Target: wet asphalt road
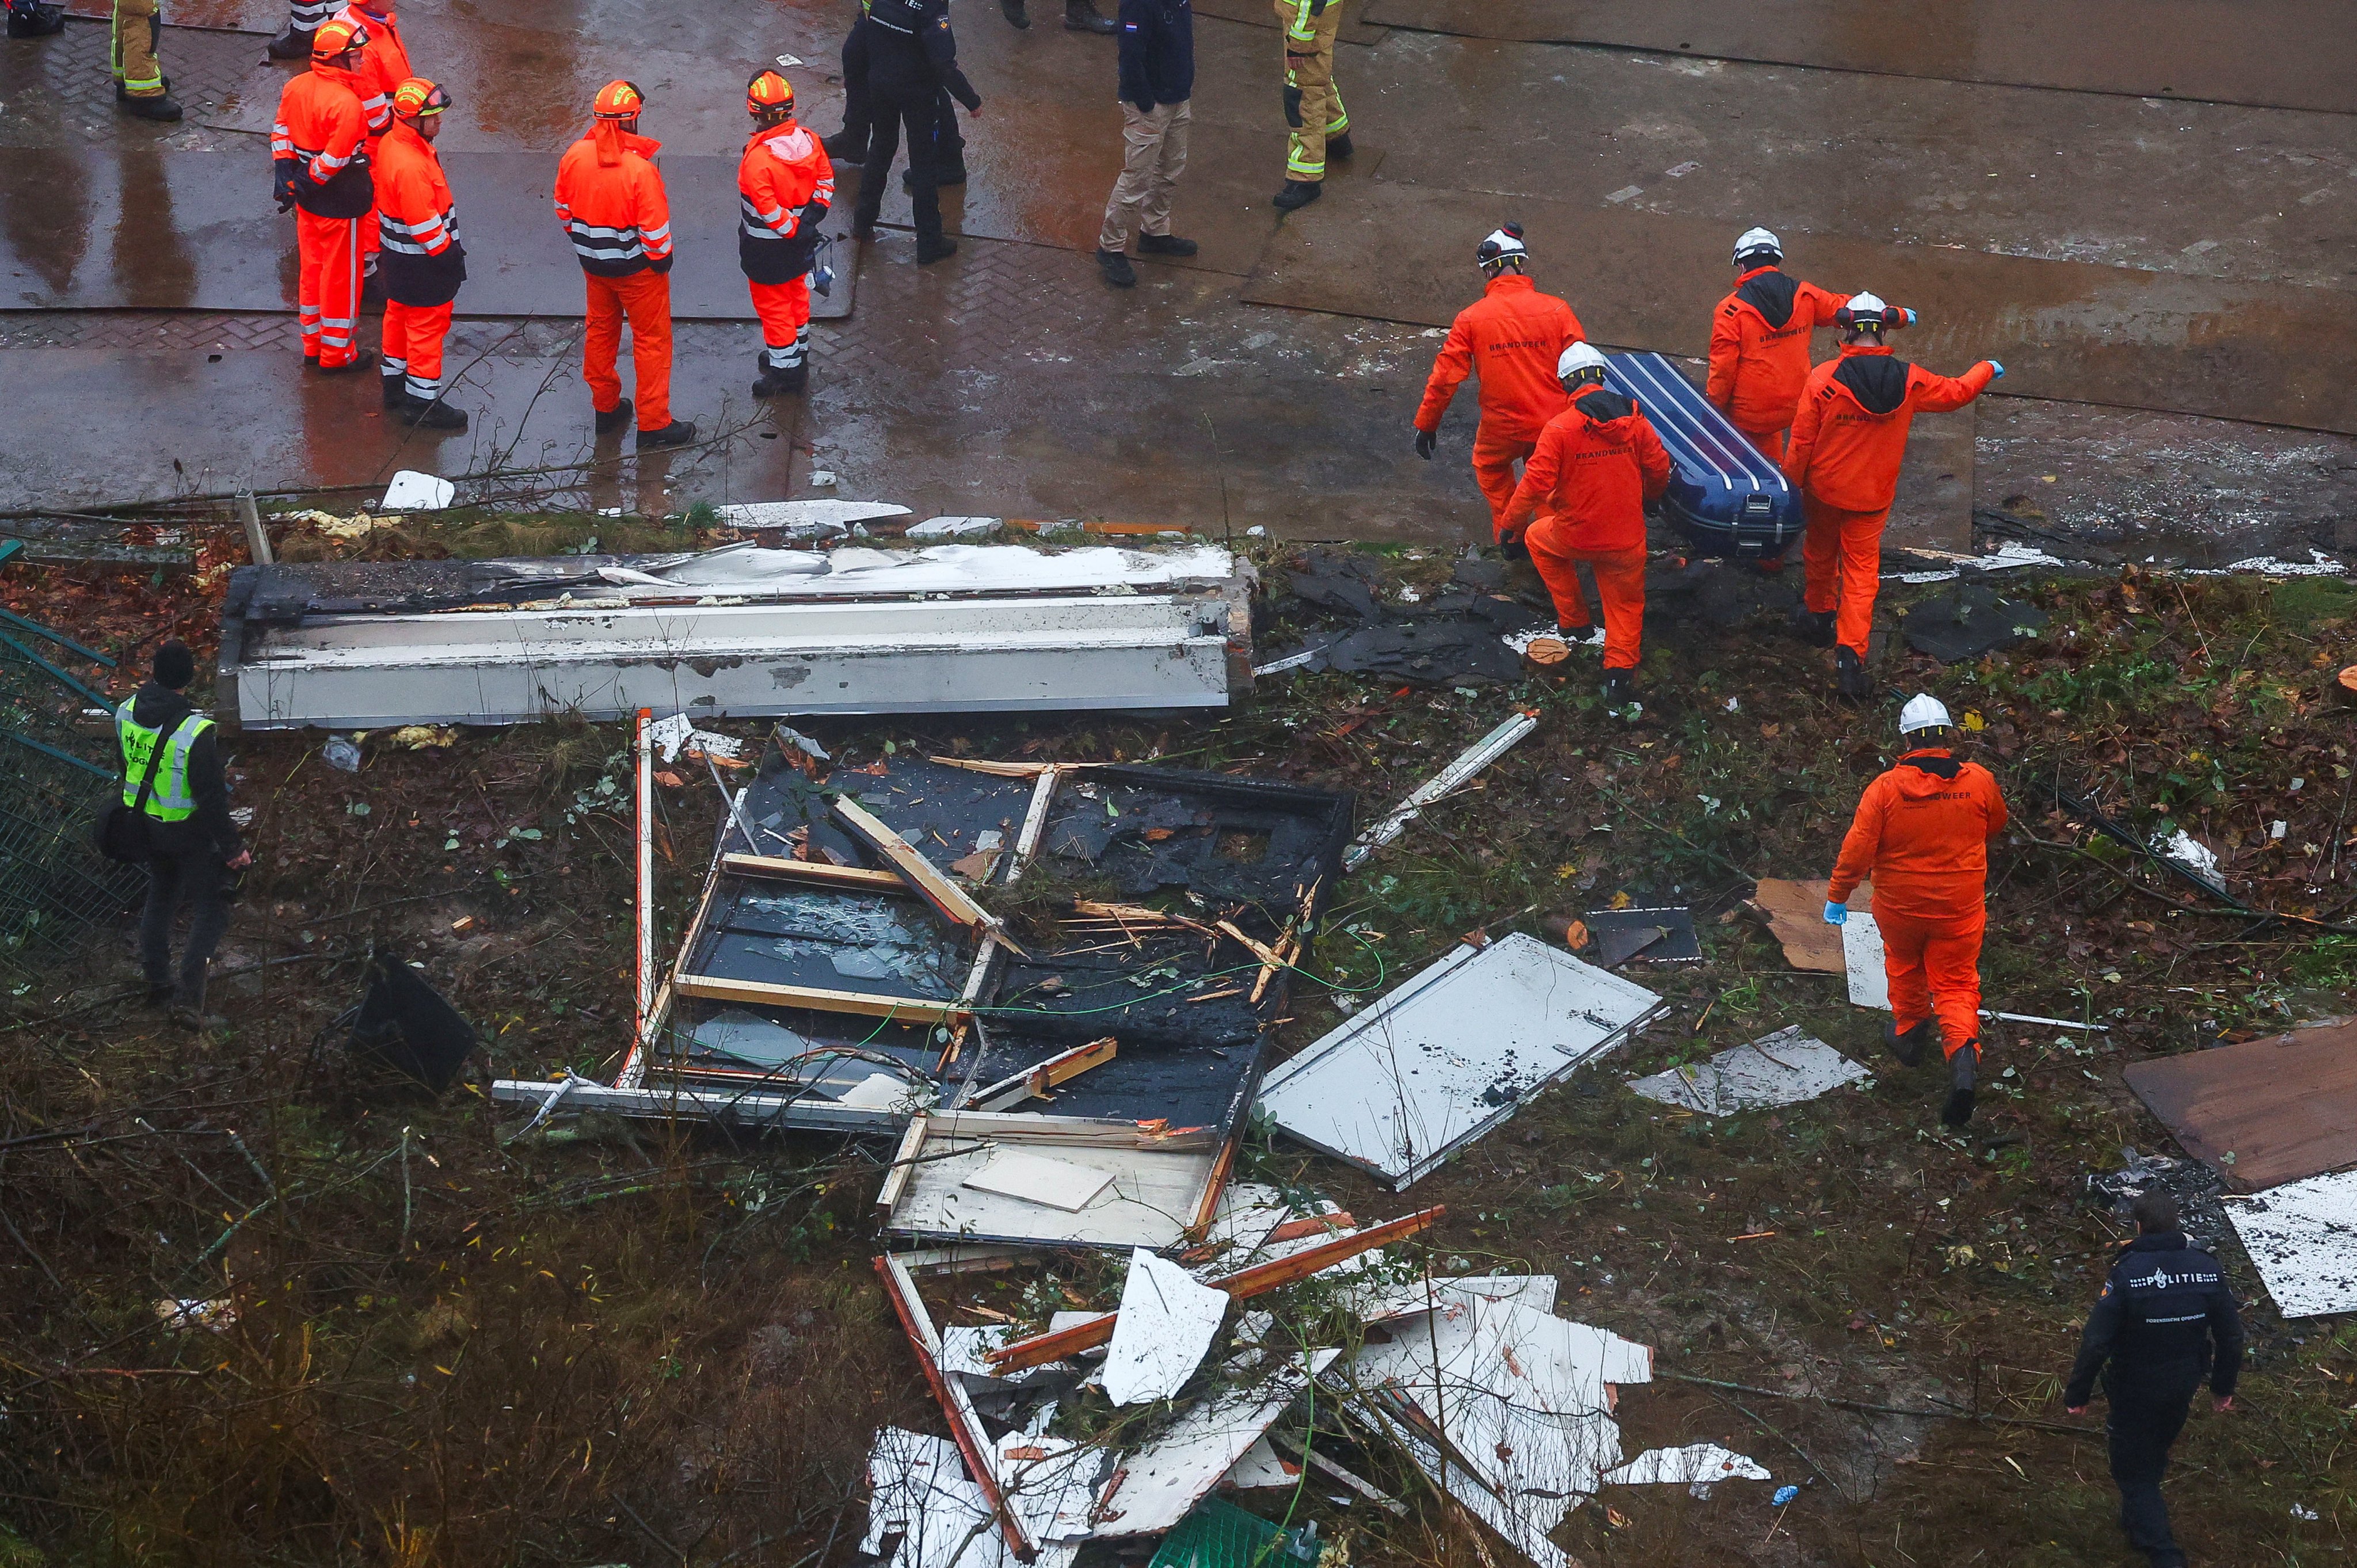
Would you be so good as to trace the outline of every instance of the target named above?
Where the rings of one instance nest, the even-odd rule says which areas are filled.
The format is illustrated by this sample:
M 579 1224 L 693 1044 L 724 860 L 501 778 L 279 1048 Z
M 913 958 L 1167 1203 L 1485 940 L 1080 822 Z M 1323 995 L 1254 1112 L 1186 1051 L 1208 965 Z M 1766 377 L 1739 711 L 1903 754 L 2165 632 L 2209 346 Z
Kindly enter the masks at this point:
M 971 180 L 944 203 L 961 255 L 920 271 L 904 231 L 888 231 L 863 258 L 852 317 L 822 325 L 807 402 L 753 405 L 751 325 L 683 326 L 675 402 L 726 442 L 640 467 L 623 446 L 595 447 L 564 321 L 579 306 L 557 271 L 527 321 L 471 322 L 459 404 L 477 412 L 477 430 L 428 446 L 381 427 L 371 385 L 299 373 L 290 317 L 259 311 L 292 243 L 264 199 L 175 204 L 166 226 L 142 199 L 161 153 L 255 158 L 284 68 L 264 65 L 256 35 L 172 28 L 165 49 L 189 122 L 161 131 L 116 116 L 103 73 L 104 27 L 76 23 L 62 38 L 0 47 L 0 148 L 26 150 L 0 188 L 10 279 L 105 305 L 173 287 L 173 269 L 249 280 L 226 311 L 22 310 L 0 313 L 0 406 L 36 411 L 0 481 L 0 508 L 195 490 L 365 481 L 403 465 L 450 472 L 603 458 L 587 493 L 640 508 L 806 494 L 812 470 L 925 511 L 1094 517 L 1326 537 L 1458 538 L 1486 523 L 1461 459 L 1471 434 L 1469 391 L 1430 466 L 1407 452 L 1407 424 L 1436 341 L 1424 326 L 1243 303 L 1246 280 L 1283 222 L 1321 220 L 1370 185 L 1392 186 L 1443 315 L 1479 285 L 1443 269 L 1480 237 L 1417 230 L 1414 188 L 1434 191 L 1433 211 L 1513 213 L 1517 199 L 1783 232 L 1797 259 L 1809 239 L 2095 263 L 2295 294 L 2345 313 L 2357 288 L 2357 116 L 1361 28 L 1338 66 L 1361 151 L 1318 207 L 1283 221 L 1265 204 L 1281 177 L 1274 32 L 1241 0 L 1199 16 L 1195 156 L 1178 200 L 1178 229 L 1204 244 L 1196 265 L 1144 265 L 1135 292 L 1104 288 L 1088 252 L 1118 157 L 1111 39 L 1065 33 L 1041 0 L 1020 34 L 988 4 L 958 7 L 962 56 L 986 104 L 964 127 Z M 848 3 L 418 0 L 402 10 L 413 59 L 459 97 L 442 145 L 455 153 L 550 156 L 578 132 L 588 94 L 615 74 L 649 90 L 648 126 L 673 157 L 732 157 L 742 144 L 741 83 L 755 67 L 789 53 L 807 120 L 831 131 L 840 110 L 834 54 Z M 1992 396 L 1976 410 L 1969 480 L 1947 484 L 1940 532 L 1958 539 L 1969 510 L 2025 498 L 2052 527 L 2196 556 L 2341 541 L 2357 510 L 2357 439 L 2155 411 Z M 1622 294 L 1649 260 L 1601 225 L 1534 269 L 1577 306 L 1593 272 Z M 2312 322 L 2222 316 L 2201 328 L 2233 339 L 2248 362 L 2314 375 Z M 457 199 L 470 235 L 550 224 L 522 177 Z M 261 30 L 284 16 L 274 0 L 182 0 L 175 22 Z

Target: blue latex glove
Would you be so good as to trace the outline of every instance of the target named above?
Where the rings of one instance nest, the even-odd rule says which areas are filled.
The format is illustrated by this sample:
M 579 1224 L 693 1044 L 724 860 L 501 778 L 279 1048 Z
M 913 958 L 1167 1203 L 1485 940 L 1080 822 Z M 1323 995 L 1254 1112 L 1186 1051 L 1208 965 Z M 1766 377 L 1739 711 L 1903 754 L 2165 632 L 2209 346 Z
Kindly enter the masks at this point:
M 2002 363 L 1991 359 L 1990 363 L 1994 371 L 1994 379 L 2002 379 L 2006 373 L 2006 370 Z
M 1825 923 L 1838 927 L 1846 924 L 1848 912 L 1845 904 L 1837 902 L 1829 901 L 1825 904 L 1823 915 Z

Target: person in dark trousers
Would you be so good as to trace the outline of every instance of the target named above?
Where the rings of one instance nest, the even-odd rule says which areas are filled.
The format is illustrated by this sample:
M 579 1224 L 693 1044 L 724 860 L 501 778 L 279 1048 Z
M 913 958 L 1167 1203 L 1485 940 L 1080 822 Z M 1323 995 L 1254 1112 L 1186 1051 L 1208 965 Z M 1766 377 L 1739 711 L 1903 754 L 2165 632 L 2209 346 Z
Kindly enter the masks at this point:
M 162 643 L 152 659 L 151 678 L 115 714 L 124 771 L 123 800 L 135 806 L 152 758 L 162 749 L 142 811 L 152 856 L 139 939 L 150 1006 L 167 1006 L 173 1021 L 189 1029 L 211 1028 L 221 1023 L 203 1012 L 209 962 L 228 922 L 229 875 L 252 863 L 229 813 L 225 779 L 212 719 L 197 713 L 182 693 L 195 675 L 195 660 L 187 644 L 176 639 Z M 183 903 L 193 912 L 177 981 L 170 949 L 174 921 Z
M 871 0 L 864 0 L 841 51 L 845 101 L 842 128 L 821 141 L 831 161 L 845 167 L 864 165 L 872 134 L 873 115 L 866 87 L 868 50 L 867 17 Z M 936 183 L 938 188 L 963 185 L 968 177 L 963 160 L 964 143 L 956 124 L 950 94 L 944 88 L 937 98 Z M 913 170 L 903 170 L 902 189 L 913 190 Z
M 1103 34 L 1115 31 L 1116 23 L 1099 13 L 1093 0 L 1065 0 L 1064 27 L 1069 30 Z M 1002 11 L 1008 22 L 1017 29 L 1028 29 L 1031 24 L 1028 9 L 1028 0 L 1001 0 Z
M 1197 242 L 1170 233 L 1170 209 L 1176 184 L 1187 163 L 1194 62 L 1191 0 L 1121 0 L 1118 83 L 1124 122 L 1125 164 L 1105 208 L 1096 255 L 1108 284 L 1125 288 L 1135 285 L 1136 276 L 1126 253 L 1133 227 L 1139 231 L 1138 250 L 1150 255 L 1189 256 L 1198 253 Z
M 2084 1413 L 2100 1370 L 2109 1402 L 2107 1427 L 2111 1472 L 2122 1496 L 2121 1523 L 2132 1546 L 2147 1555 L 2153 1568 L 2185 1568 L 2188 1559 L 2174 1541 L 2160 1487 L 2171 1446 L 2186 1421 L 2193 1397 L 2206 1371 L 2217 1413 L 2232 1409 L 2245 1340 L 2237 1310 L 2216 1259 L 2188 1243 L 2176 1201 L 2164 1192 L 2150 1189 L 2132 1205 L 2139 1234 L 2114 1266 L 2090 1318 L 2062 1398 L 2070 1414 Z
M 867 35 L 866 97 L 871 114 L 870 134 L 851 232 L 863 241 L 872 238 L 885 186 L 904 127 L 908 134 L 918 263 L 924 265 L 954 253 L 957 245 L 943 234 L 938 198 L 941 99 L 943 90 L 977 115 L 982 101 L 958 66 L 946 0 L 873 0 L 862 28 Z

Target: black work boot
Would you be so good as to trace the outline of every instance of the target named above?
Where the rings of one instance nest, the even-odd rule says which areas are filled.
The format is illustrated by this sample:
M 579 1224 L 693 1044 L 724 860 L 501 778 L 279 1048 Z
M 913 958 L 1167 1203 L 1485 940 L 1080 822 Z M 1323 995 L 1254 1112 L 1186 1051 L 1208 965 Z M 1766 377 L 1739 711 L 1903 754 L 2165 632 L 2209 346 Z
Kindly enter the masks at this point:
M 1125 252 L 1100 249 L 1094 253 L 1101 271 L 1108 284 L 1118 288 L 1133 288 L 1137 281 L 1134 267 Z
M 1836 613 L 1833 611 L 1812 611 L 1803 607 L 1793 611 L 1787 623 L 1787 628 L 1790 634 L 1811 647 L 1831 647 L 1835 639 Z
M 601 412 L 593 411 L 595 433 L 599 435 L 613 435 L 624 429 L 630 424 L 634 412 L 633 401 L 626 398 L 620 401 L 615 410 Z
M 1898 1028 L 1894 1021 L 1885 1025 L 1884 1038 L 1893 1056 L 1904 1066 L 1911 1068 L 1921 1062 L 1923 1047 L 1932 1020 L 1927 1018 L 1904 1030 Z
M 1864 702 L 1872 695 L 1872 686 L 1861 657 L 1856 650 L 1843 645 L 1836 650 L 1836 682 L 1838 693 L 1842 698 L 1854 702 Z
M 118 99 L 118 107 L 135 117 L 160 123 L 174 123 L 183 119 L 183 108 L 167 92 L 144 96 L 130 95 L 126 93 Z
M 354 373 L 371 367 L 376 362 L 376 356 L 373 351 L 359 350 L 351 360 L 339 365 L 328 366 L 322 363 L 317 366 L 317 373 L 325 375 L 339 375 Z
M 451 433 L 462 432 L 468 428 L 468 417 L 464 412 L 452 408 L 437 397 L 431 400 L 417 397 L 404 392 L 398 416 L 404 422 L 421 430 Z
M 1322 196 L 1322 182 L 1300 181 L 1288 178 L 1282 188 L 1272 199 L 1272 204 L 1280 211 L 1291 211 L 1308 205 Z
M 1064 25 L 1065 29 L 1100 34 L 1109 34 L 1116 31 L 1116 23 L 1098 13 L 1092 0 L 1066 0 Z
M 279 60 L 309 60 L 313 37 L 311 29 L 296 29 L 291 24 L 267 45 L 268 59 Z
M 1942 1120 L 1948 1127 L 1961 1127 L 1970 1121 L 1975 1103 L 1975 1071 L 1978 1050 L 1977 1039 L 1959 1047 L 1950 1058 L 1952 1088 L 1942 1112 Z
M 1608 705 L 1618 707 L 1634 699 L 1636 687 L 1633 671 L 1617 668 L 1606 670 L 1602 688 L 1602 694 Z
M 1353 156 L 1354 147 L 1350 132 L 1346 131 L 1339 135 L 1329 136 L 1325 145 L 1326 154 L 1329 160 L 1336 159 L 1348 160 Z
M 1031 24 L 1025 0 L 1001 0 L 1003 13 L 1009 23 L 1018 29 L 1028 29 Z
M 693 421 L 675 420 L 660 429 L 651 430 L 641 427 L 637 438 L 639 447 L 668 447 L 686 446 L 695 440 L 696 427 Z
M 381 376 L 382 401 L 382 406 L 390 411 L 399 409 L 407 394 L 405 391 L 405 376 L 397 372 Z
M 1199 253 L 1199 243 L 1193 240 L 1169 235 L 1141 234 L 1138 240 L 1138 248 L 1142 253 L 1179 257 L 1191 257 Z
M 822 138 L 821 144 L 834 165 L 862 165 L 865 161 L 867 145 L 866 136 L 856 136 L 848 125 L 832 135 Z
M 808 379 L 808 362 L 790 367 L 772 366 L 764 357 L 760 366 L 759 373 L 750 391 L 756 399 L 799 393 L 806 390 Z
M 946 258 L 955 253 L 958 248 L 956 242 L 945 236 L 930 243 L 920 241 L 916 255 L 918 264 L 926 265 Z

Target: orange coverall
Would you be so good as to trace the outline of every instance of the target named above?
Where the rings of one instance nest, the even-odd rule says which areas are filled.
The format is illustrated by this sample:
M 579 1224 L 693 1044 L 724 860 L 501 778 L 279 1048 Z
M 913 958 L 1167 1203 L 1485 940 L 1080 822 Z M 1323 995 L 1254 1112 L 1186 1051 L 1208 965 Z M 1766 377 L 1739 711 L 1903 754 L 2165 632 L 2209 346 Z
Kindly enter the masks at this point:
M 808 275 L 814 248 L 816 226 L 831 208 L 835 188 L 833 166 L 818 137 L 794 121 L 754 132 L 740 160 L 740 263 L 763 334 L 765 367 L 789 371 L 805 363 L 811 306 Z
M 1765 454 L 1780 460 L 1811 370 L 1811 334 L 1831 324 L 1849 298 L 1791 277 L 1774 266 L 1763 266 L 1744 272 L 1713 315 L 1706 396 Z
M 274 186 L 283 199 L 291 198 L 296 209 L 298 255 L 298 316 L 304 353 L 324 369 L 338 369 L 354 361 L 362 265 L 361 223 L 372 211 L 373 195 L 366 147 L 366 116 L 353 72 L 316 61 L 307 72 L 292 77 L 282 90 L 272 138 Z
M 1491 510 L 1494 538 L 1505 539 L 1504 510 L 1515 492 L 1514 462 L 1527 460 L 1546 424 L 1564 410 L 1567 400 L 1555 371 L 1563 349 L 1584 339 L 1584 331 L 1566 301 L 1537 291 L 1529 277 L 1509 272 L 1489 281 L 1482 298 L 1458 314 L 1431 372 L 1414 424 L 1419 432 L 1437 432 L 1454 394 L 1469 373 L 1479 378 L 1480 419 L 1470 456 L 1474 474 Z
M 391 0 L 375 0 L 371 4 L 353 4 L 350 8 L 364 21 L 371 38 L 361 53 L 361 65 L 354 74 L 369 130 L 372 163 L 393 122 L 391 102 L 401 82 L 413 75 Z M 381 246 L 377 225 L 373 221 L 362 223 L 361 234 L 368 272 L 374 272 Z
M 625 317 L 630 327 L 637 395 L 636 419 L 641 432 L 662 429 L 673 422 L 669 401 L 673 343 L 668 276 L 674 254 L 665 188 L 652 160 L 662 144 L 602 121 L 562 156 L 554 193 L 554 208 L 584 270 L 587 303 L 584 371 L 597 413 L 612 413 L 622 400 L 616 361 Z
M 1582 630 L 1592 623 L 1575 571 L 1585 561 L 1594 571 L 1606 628 L 1604 667 L 1631 671 L 1640 663 L 1647 540 L 1642 504 L 1662 495 L 1673 471 L 1667 453 L 1633 399 L 1598 387 L 1583 392 L 1545 426 L 1504 511 L 1503 530 L 1510 533 L 1538 510 L 1524 537 L 1534 565 L 1550 591 L 1561 627 Z
M 464 280 L 464 255 L 451 191 L 434 148 L 411 124 L 397 122 L 379 142 L 376 170 L 376 201 L 383 253 L 384 293 L 381 371 L 386 377 L 403 376 L 407 395 L 430 403 L 440 395 L 445 340 L 451 322 L 456 292 Z
M 1986 922 L 1986 843 L 2005 828 L 2009 816 L 1993 775 L 1976 763 L 1956 761 L 1946 748 L 1909 751 L 1866 788 L 1840 851 L 1828 890 L 1829 901 L 1843 904 L 1862 881 L 1872 881 L 1873 915 L 1882 935 L 1890 1000 L 1898 1028 L 1908 1031 L 1936 1013 L 1947 1057 L 1979 1038 L 1979 961 Z
M 1836 641 L 1865 658 L 1879 577 L 1879 547 L 1914 413 L 1947 412 L 1967 405 L 1995 376 L 1995 366 L 1985 360 L 1953 379 L 1896 359 L 1887 346 L 1846 345 L 1839 359 L 1815 367 L 1803 392 L 1782 464 L 1784 474 L 1802 493 L 1806 528 L 1803 543 L 1805 607 L 1815 614 L 1837 610 Z

